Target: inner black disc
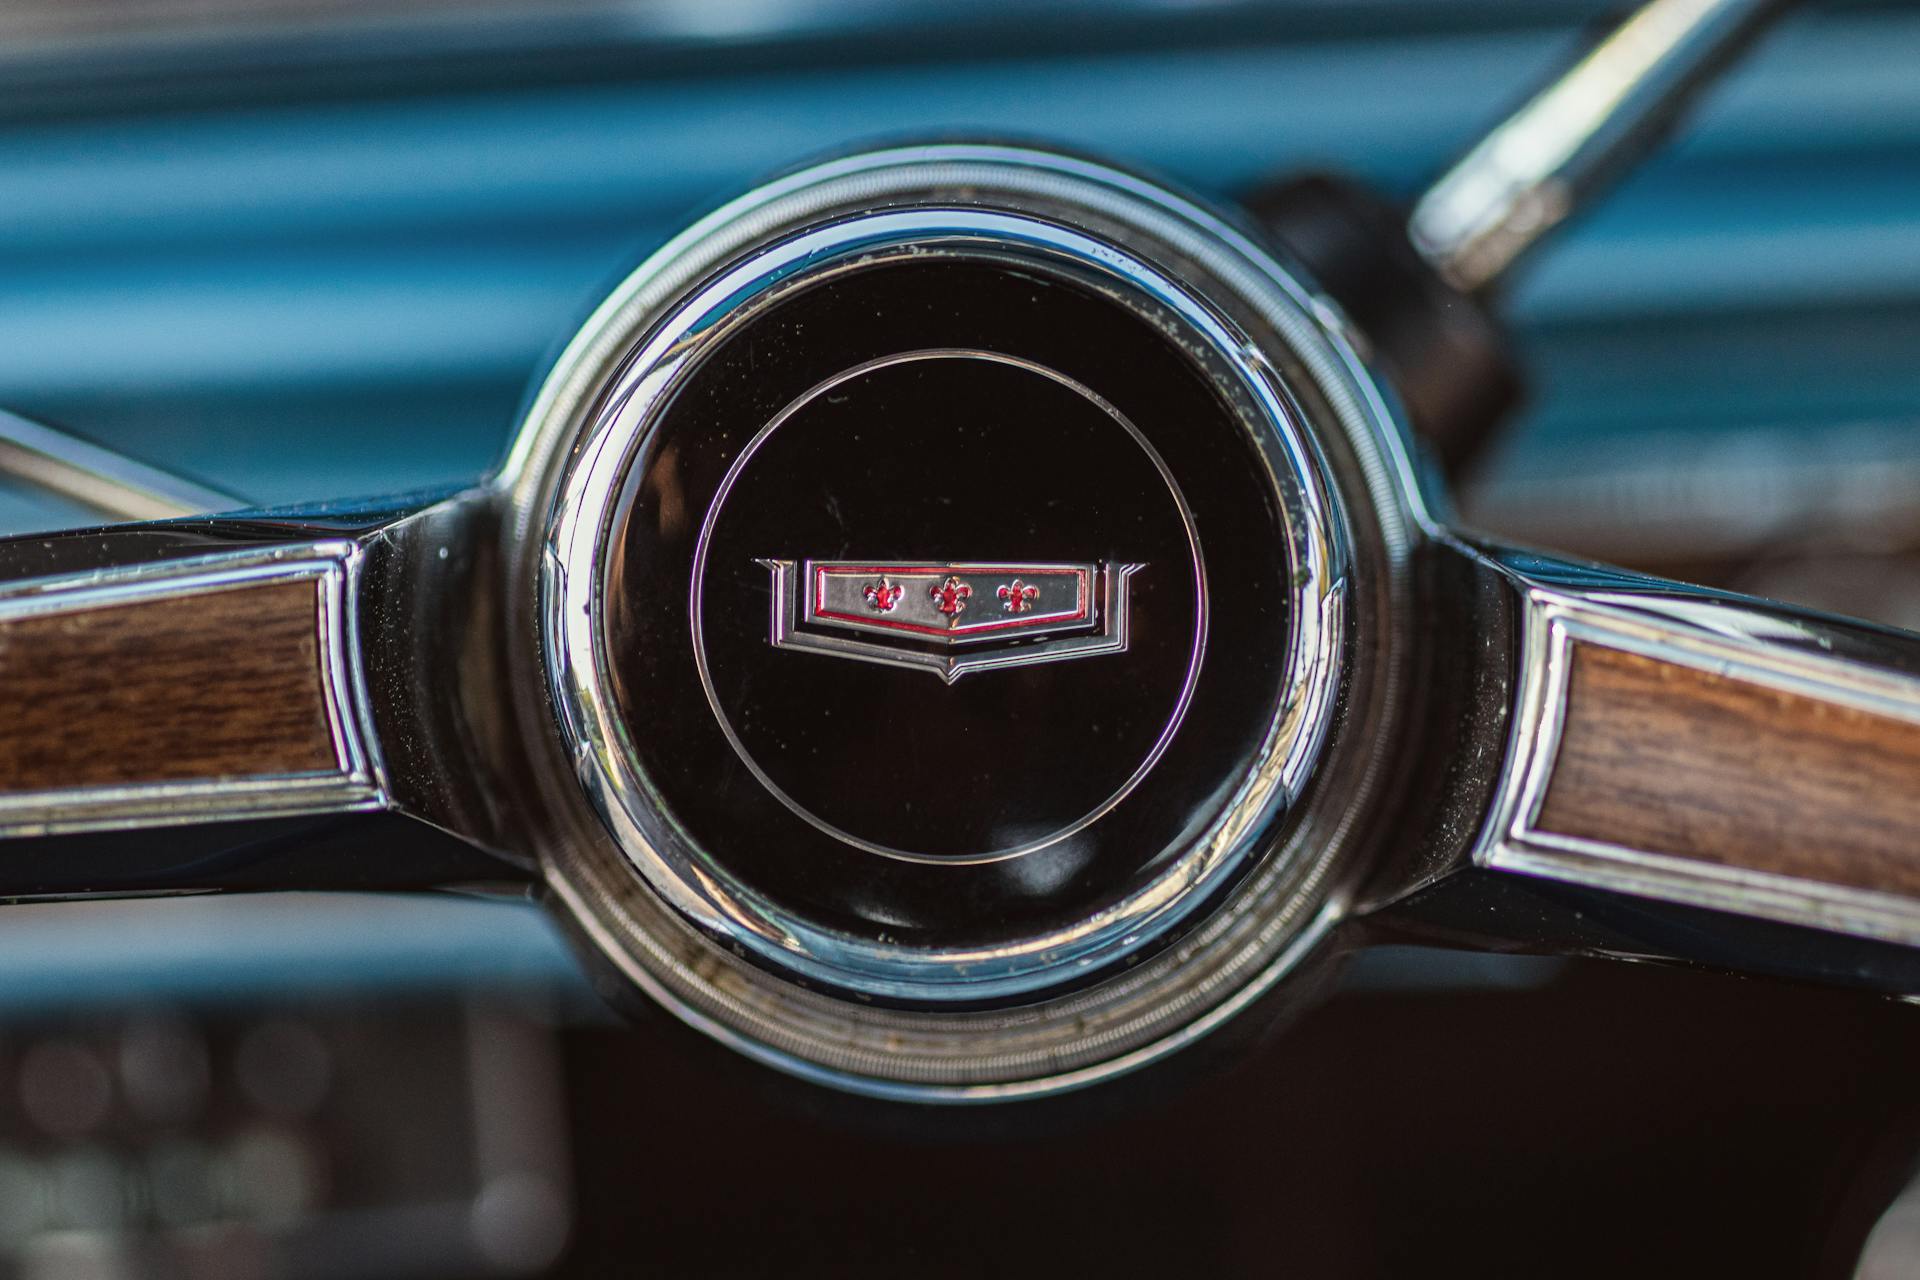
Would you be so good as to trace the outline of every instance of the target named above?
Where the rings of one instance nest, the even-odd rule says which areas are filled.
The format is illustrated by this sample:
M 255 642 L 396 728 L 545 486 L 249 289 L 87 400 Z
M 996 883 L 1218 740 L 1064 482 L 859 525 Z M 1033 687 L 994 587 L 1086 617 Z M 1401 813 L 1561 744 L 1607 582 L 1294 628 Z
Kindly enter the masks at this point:
M 623 730 L 622 750 L 701 872 L 814 925 L 900 946 L 979 947 L 1073 925 L 1145 886 L 1191 848 L 1240 790 L 1280 714 L 1294 583 L 1283 513 L 1252 413 L 1175 338 L 1181 322 L 1039 266 L 929 252 L 824 276 L 738 324 L 681 377 L 641 439 L 610 516 L 600 588 L 603 669 Z M 993 609 L 1020 625 L 975 644 L 931 634 L 797 623 L 798 647 L 776 642 L 809 565 L 864 565 L 920 567 L 914 591 L 940 585 L 927 566 L 998 566 L 1002 574 L 956 569 L 968 622 Z M 1030 629 L 998 591 L 1046 566 L 1046 593 L 1130 565 L 1126 645 L 1065 656 L 1072 646 L 1106 644 L 1107 599 L 1084 620 Z M 943 679 L 940 663 L 982 653 L 1004 662 Z M 841 585 L 884 592 L 893 579 L 878 571 Z M 833 649 L 847 641 L 879 648 L 859 657 Z

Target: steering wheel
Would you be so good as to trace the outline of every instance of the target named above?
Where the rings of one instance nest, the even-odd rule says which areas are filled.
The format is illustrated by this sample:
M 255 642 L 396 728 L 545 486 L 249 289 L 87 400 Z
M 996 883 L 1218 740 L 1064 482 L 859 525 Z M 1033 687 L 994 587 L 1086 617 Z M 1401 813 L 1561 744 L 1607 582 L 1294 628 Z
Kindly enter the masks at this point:
M 1341 954 L 1382 940 L 1663 960 L 1909 994 L 1920 991 L 1920 637 L 1496 544 L 1451 520 L 1444 489 L 1519 395 L 1494 296 L 1511 268 L 1648 147 L 1778 8 L 1751 0 L 1652 0 L 1468 152 L 1411 210 L 1330 177 L 1290 180 L 1229 211 L 1099 161 L 1026 146 L 943 141 L 844 155 L 781 175 L 703 218 L 651 256 L 595 309 L 534 390 L 508 458 L 478 486 L 378 500 L 231 512 L 222 497 L 26 422 L 6 424 L 4 465 L 131 522 L 0 542 L 0 898 L 230 889 L 517 887 L 541 894 L 613 996 L 653 1003 L 750 1057 L 825 1086 L 917 1102 L 1012 1100 L 1092 1085 L 1169 1056 L 1228 1022 L 1264 1023 L 1301 1004 Z

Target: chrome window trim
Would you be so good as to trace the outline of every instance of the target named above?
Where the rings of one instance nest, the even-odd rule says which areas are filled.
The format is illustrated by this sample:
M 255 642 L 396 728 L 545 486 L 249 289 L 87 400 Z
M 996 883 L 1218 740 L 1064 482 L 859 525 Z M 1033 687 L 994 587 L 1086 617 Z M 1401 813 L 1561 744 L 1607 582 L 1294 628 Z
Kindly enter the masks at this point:
M 0 620 L 76 612 L 137 602 L 192 597 L 273 582 L 316 582 L 318 672 L 337 766 L 321 771 L 82 787 L 0 795 L 0 838 L 111 829 L 129 825 L 152 826 L 385 808 L 389 799 L 374 739 L 368 694 L 361 679 L 356 598 L 362 560 L 362 549 L 350 540 L 325 540 L 184 557 L 147 564 L 22 580 L 0 586 Z
M 1580 595 L 1533 583 L 1525 586 L 1517 708 L 1507 760 L 1489 820 L 1471 856 L 1480 866 L 1670 902 L 1909 944 L 1920 944 L 1920 901 L 1892 894 L 1713 864 L 1704 860 L 1542 830 L 1538 821 L 1556 765 L 1567 703 L 1571 647 L 1575 642 L 1602 646 L 1920 725 L 1920 678 L 1819 653 L 1818 621 L 1774 614 L 1705 592 L 1685 593 L 1665 584 L 1659 594 L 1609 590 Z

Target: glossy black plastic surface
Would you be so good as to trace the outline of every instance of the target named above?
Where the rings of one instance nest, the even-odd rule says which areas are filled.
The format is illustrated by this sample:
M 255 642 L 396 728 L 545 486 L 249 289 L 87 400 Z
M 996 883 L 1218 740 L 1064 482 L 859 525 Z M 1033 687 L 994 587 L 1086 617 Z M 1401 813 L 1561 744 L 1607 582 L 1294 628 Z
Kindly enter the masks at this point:
M 867 269 L 805 290 L 743 326 L 690 374 L 635 457 L 614 521 L 603 587 L 607 668 L 630 735 L 626 745 L 666 811 L 729 878 L 806 917 L 863 936 L 927 945 L 980 944 L 1075 920 L 1141 886 L 1219 810 L 1273 721 L 1286 656 L 1291 578 L 1280 511 L 1257 446 L 1214 384 L 1162 330 L 1083 286 L 994 263 L 938 259 Z M 1134 562 L 1132 639 L 1127 651 L 965 675 L 949 687 L 932 673 L 776 648 L 769 642 L 770 575 L 760 558 Z M 1033 364 L 1053 377 L 992 360 L 915 361 L 856 376 L 782 425 L 753 453 L 713 522 L 699 628 L 713 679 L 711 706 L 698 676 L 690 603 L 699 532 L 729 467 L 769 421 L 820 383 L 876 359 L 932 349 L 982 351 Z M 749 754 L 802 807 L 859 838 L 945 859 L 969 859 L 1098 815 L 1080 830 L 1018 857 L 959 865 L 904 862 L 837 839 L 772 796 L 728 740 L 718 708 Z M 1080 384 L 1138 430 L 1137 438 L 1059 378 Z M 1125 788 L 1164 735 L 1164 754 Z
M 812 400 L 764 440 L 721 507 L 709 542 L 700 622 L 717 712 L 727 718 L 747 755 L 803 810 L 864 842 L 913 854 L 958 858 L 991 856 L 1045 839 L 1102 808 L 1127 788 L 1179 721 L 1200 646 L 1199 561 L 1179 501 L 1149 456 L 1112 417 L 1082 394 L 1031 369 L 979 358 L 933 356 L 865 371 Z M 769 642 L 767 557 L 1022 563 L 1108 560 L 1144 566 L 1127 583 L 1130 646 L 1124 651 L 967 674 L 949 685 L 939 671 L 774 648 Z M 1004 614 L 1008 606 L 981 593 L 949 601 L 960 617 Z

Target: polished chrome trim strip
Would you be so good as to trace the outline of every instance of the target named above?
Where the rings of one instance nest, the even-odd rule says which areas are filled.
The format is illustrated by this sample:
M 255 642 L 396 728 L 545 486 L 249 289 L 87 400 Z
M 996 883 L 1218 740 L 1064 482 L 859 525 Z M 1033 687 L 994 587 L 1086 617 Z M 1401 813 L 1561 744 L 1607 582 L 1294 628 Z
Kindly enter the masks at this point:
M 123 604 L 193 596 L 273 582 L 315 581 L 318 586 L 317 639 L 323 697 L 338 764 L 333 769 L 315 772 L 88 787 L 0 795 L 0 838 L 143 826 L 154 826 L 385 808 L 388 798 L 360 667 L 356 595 L 363 560 L 360 546 L 346 539 L 285 544 L 8 583 L 0 587 L 0 620 L 83 611 Z
M 1714 864 L 1707 861 L 1541 830 L 1539 819 L 1557 759 L 1567 702 L 1571 647 L 1575 642 L 1605 647 L 1920 724 L 1920 678 L 1789 647 L 1782 640 L 1806 635 L 1806 624 L 1714 597 L 1610 592 L 1588 598 L 1535 585 L 1525 589 L 1520 685 L 1506 772 L 1496 794 L 1492 816 L 1473 854 L 1475 864 L 1643 897 L 1911 944 L 1920 944 L 1920 901 L 1893 894 Z

